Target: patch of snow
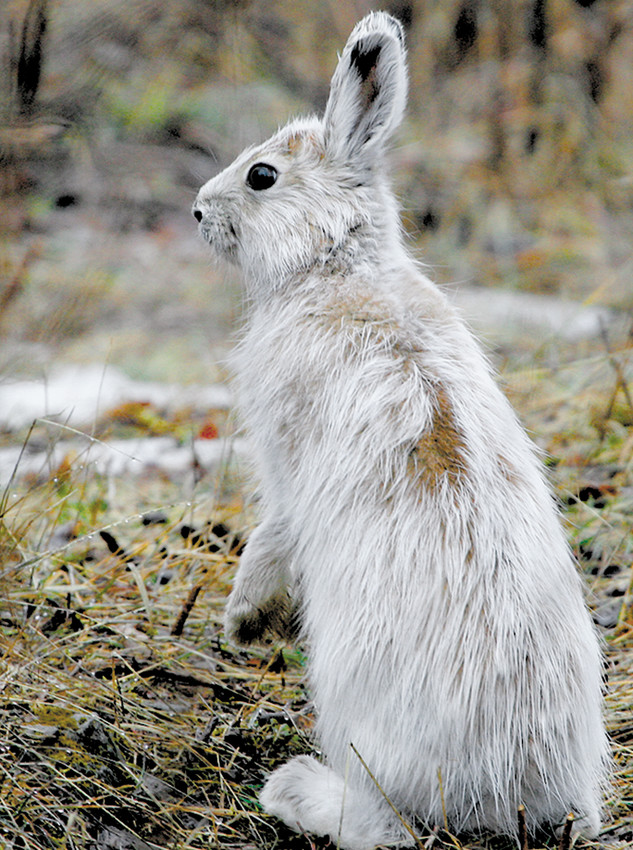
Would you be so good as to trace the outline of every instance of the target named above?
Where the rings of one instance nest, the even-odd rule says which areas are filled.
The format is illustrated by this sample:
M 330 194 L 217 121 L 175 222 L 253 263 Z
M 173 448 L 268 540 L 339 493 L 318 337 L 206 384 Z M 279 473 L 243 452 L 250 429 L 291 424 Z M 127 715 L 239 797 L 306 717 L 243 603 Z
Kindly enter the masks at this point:
M 229 408 L 231 395 L 225 385 L 183 385 L 135 381 L 114 367 L 99 365 L 67 366 L 52 371 L 46 378 L 35 380 L 6 381 L 0 384 L 0 427 L 11 432 L 27 426 L 39 418 L 51 418 L 74 427 L 85 426 L 95 422 L 99 415 L 126 402 L 148 402 L 157 408 L 170 410 L 187 407 L 199 410 Z
M 537 333 L 541 336 L 549 336 L 568 342 L 573 342 L 598 337 L 603 327 L 608 328 L 615 322 L 616 314 L 607 308 L 583 304 L 551 296 L 499 289 L 490 289 L 465 286 L 449 290 L 449 296 L 466 320 L 480 332 L 484 332 L 492 338 L 516 335 L 517 331 Z
M 90 471 L 106 476 L 139 475 L 154 470 L 176 478 L 193 472 L 194 468 L 212 471 L 245 453 L 245 442 L 240 439 L 195 440 L 191 443 L 180 444 L 170 437 L 157 437 L 104 441 L 97 440 L 87 437 L 74 440 L 59 440 L 45 450 L 13 447 L 0 449 L 0 487 L 6 487 L 13 477 L 29 476 L 38 480 L 47 480 L 60 466 L 64 460 L 70 458 L 75 469 L 90 467 Z

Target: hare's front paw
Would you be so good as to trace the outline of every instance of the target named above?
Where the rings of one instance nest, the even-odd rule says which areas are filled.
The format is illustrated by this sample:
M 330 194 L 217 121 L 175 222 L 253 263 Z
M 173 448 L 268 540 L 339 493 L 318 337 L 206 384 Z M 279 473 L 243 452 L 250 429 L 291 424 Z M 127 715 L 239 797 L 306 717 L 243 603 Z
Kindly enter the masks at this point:
M 286 593 L 271 597 L 257 605 L 253 604 L 241 591 L 234 591 L 229 598 L 225 616 L 225 635 L 233 642 L 244 645 L 261 641 L 270 633 L 275 633 L 283 637 L 291 637 L 294 631 L 292 625 L 294 619 L 290 598 Z

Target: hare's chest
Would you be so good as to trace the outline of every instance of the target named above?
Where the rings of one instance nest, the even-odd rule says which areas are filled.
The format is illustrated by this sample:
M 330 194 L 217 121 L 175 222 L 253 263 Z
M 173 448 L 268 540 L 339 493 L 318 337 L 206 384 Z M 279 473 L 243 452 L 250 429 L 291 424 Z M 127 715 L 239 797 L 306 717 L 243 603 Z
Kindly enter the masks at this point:
M 330 406 L 326 401 L 329 394 L 330 375 L 326 355 L 315 355 L 310 343 L 293 328 L 281 328 L 276 331 L 262 322 L 252 328 L 233 363 L 236 376 L 237 401 L 243 423 L 252 437 L 263 436 L 269 441 L 275 441 L 290 450 L 297 448 L 318 430 L 322 428 Z

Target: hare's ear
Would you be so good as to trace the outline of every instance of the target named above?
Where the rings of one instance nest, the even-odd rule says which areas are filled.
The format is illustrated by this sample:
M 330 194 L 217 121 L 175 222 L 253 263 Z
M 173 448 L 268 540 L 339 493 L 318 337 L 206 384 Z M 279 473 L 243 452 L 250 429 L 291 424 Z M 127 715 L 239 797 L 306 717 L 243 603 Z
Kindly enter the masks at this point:
M 403 30 L 399 22 L 387 13 L 370 13 L 356 25 L 347 42 L 332 79 L 329 98 L 324 117 L 326 148 L 335 158 L 352 162 L 360 158 L 368 166 L 382 152 L 390 136 L 401 121 L 406 101 L 407 79 Z

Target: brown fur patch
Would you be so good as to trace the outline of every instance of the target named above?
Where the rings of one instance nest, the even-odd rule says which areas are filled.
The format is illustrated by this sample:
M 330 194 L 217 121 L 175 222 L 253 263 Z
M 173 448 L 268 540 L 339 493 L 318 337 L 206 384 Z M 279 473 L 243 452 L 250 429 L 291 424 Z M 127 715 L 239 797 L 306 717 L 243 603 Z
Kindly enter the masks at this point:
M 512 462 L 510 462 L 503 454 L 498 454 L 496 459 L 498 468 L 504 479 L 513 485 L 519 484 L 521 477 L 519 472 Z
M 288 156 L 292 156 L 296 154 L 305 146 L 311 146 L 318 155 L 321 160 L 324 156 L 324 152 L 314 133 L 301 131 L 295 133 L 288 138 L 283 153 Z
M 465 474 L 466 466 L 464 455 L 464 439 L 455 422 L 453 409 L 446 392 L 443 388 L 436 389 L 435 414 L 432 424 L 419 439 L 409 455 L 408 466 L 411 475 L 420 479 L 427 488 L 432 489 L 436 488 L 443 477 L 447 477 L 449 483 L 453 488 Z
M 361 291 L 348 290 L 343 293 L 342 297 L 337 294 L 330 303 L 325 305 L 321 315 L 323 322 L 339 329 L 347 329 L 354 332 L 366 325 L 371 325 L 373 334 L 377 340 L 381 338 L 396 341 L 400 335 L 401 329 L 396 320 L 392 318 L 392 310 L 390 305 L 383 302 L 374 295 Z M 395 345 L 394 354 L 400 354 L 399 347 Z
M 304 139 L 303 134 L 297 133 L 291 136 L 290 136 L 287 142 L 287 146 L 286 153 L 289 155 L 294 155 L 303 145 Z

